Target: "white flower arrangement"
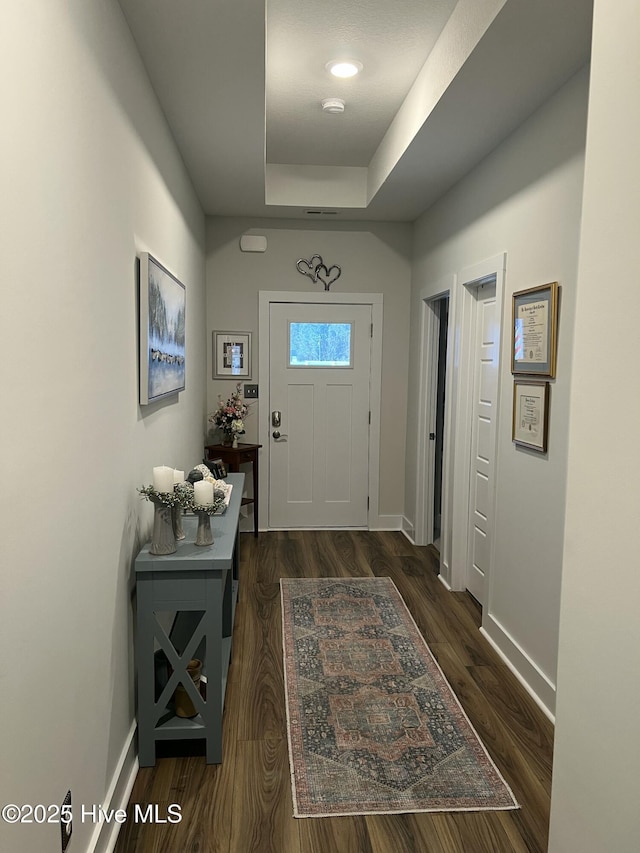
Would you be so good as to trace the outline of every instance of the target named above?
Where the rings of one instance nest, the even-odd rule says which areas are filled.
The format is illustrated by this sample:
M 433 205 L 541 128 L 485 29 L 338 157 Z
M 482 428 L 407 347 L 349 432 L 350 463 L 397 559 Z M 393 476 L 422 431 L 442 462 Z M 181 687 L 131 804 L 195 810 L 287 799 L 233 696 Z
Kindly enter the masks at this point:
M 214 413 L 210 414 L 208 419 L 210 423 L 219 429 L 229 437 L 240 435 L 245 433 L 245 426 L 244 421 L 249 412 L 249 405 L 243 400 L 241 391 L 242 383 L 237 383 L 235 391 L 225 402 L 220 394 L 218 397 L 218 405 Z

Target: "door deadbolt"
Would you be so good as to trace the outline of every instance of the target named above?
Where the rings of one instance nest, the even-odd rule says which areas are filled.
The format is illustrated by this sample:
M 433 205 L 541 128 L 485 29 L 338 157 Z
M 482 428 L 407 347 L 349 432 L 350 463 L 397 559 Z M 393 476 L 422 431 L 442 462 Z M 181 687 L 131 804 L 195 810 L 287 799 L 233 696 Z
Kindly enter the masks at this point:
M 272 427 L 277 428 L 281 426 L 281 412 L 275 409 L 272 413 Z

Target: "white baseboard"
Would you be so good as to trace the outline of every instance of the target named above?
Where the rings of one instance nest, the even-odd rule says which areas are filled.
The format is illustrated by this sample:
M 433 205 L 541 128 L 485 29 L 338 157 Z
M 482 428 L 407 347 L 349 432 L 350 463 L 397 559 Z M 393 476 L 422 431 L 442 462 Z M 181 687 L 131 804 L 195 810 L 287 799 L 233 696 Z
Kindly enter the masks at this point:
M 416 544 L 414 540 L 408 532 L 404 529 L 403 528 L 400 532 L 404 535 L 411 545 L 416 546 Z
M 412 545 L 416 545 L 415 538 L 415 525 L 409 521 L 406 517 L 402 516 L 401 523 L 401 529 L 406 538 L 410 541 Z
M 135 736 L 138 723 L 134 720 L 124 745 L 103 804 L 104 812 L 121 809 L 126 809 L 139 768 Z M 119 832 L 122 825 L 114 821 L 110 823 L 99 821 L 96 826 L 88 849 L 89 853 L 113 853 L 115 848 Z
M 370 519 L 369 530 L 391 531 L 399 531 L 403 529 L 402 520 L 402 516 L 398 515 L 378 515 L 376 519 Z
M 499 622 L 490 614 L 483 614 L 483 626 L 479 630 L 489 642 L 552 723 L 556 723 L 554 713 L 555 709 L 556 687 L 515 640 L 509 634 Z
M 307 527 L 309 526 L 300 527 L 289 525 L 285 527 L 271 527 L 261 532 L 280 532 L 303 531 L 314 532 L 312 531 L 326 530 L 338 532 L 341 531 L 366 531 L 370 529 L 379 529 L 360 526 L 337 527 L 333 526 L 328 527 L 320 526 Z
M 404 532 L 403 521 L 403 517 L 399 515 L 377 515 L 379 516 L 369 518 L 369 527 L 350 526 L 342 528 L 333 526 L 329 527 L 316 526 L 310 527 L 302 527 L 288 526 L 280 528 L 278 527 L 260 527 L 258 532 L 266 532 L 282 530 L 360 530 L 383 531 L 400 531 Z M 253 523 L 250 519 L 243 525 L 241 521 L 240 532 L 254 532 Z
M 452 588 L 448 582 L 441 573 L 439 574 L 438 575 L 438 579 L 444 586 L 447 590 L 447 591 L 451 592 Z

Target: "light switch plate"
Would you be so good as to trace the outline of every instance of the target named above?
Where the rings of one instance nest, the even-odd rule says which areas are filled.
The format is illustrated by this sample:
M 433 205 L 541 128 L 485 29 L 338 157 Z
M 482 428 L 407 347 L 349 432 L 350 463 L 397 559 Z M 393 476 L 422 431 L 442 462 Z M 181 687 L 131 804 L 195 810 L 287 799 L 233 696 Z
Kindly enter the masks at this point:
M 258 384 L 244 384 L 244 399 L 258 399 Z

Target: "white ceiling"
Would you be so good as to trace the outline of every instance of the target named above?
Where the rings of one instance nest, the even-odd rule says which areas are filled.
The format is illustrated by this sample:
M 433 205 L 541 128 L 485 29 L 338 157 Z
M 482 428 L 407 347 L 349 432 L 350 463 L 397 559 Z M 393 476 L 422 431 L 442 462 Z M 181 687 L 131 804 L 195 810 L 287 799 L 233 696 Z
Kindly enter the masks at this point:
M 267 0 L 236 0 L 119 0 L 206 215 L 308 217 L 307 209 L 339 211 L 333 218 L 412 221 L 486 155 L 589 59 L 592 0 Z M 353 80 L 335 81 L 324 68 L 327 61 L 348 56 L 364 63 L 363 73 Z M 347 104 L 343 115 L 324 114 L 320 102 L 324 97 L 342 97 Z M 269 181 L 269 204 L 265 204 L 265 179 Z
M 267 162 L 281 164 L 301 164 L 367 166 L 452 12 L 458 0 L 371 0 L 347 3 L 342 0 L 269 0 L 267 8 L 266 121 Z M 340 81 L 324 70 L 328 60 L 354 58 L 364 64 L 363 72 L 356 78 Z M 339 97 L 347 104 L 343 115 L 322 113 L 321 100 L 327 97 Z

